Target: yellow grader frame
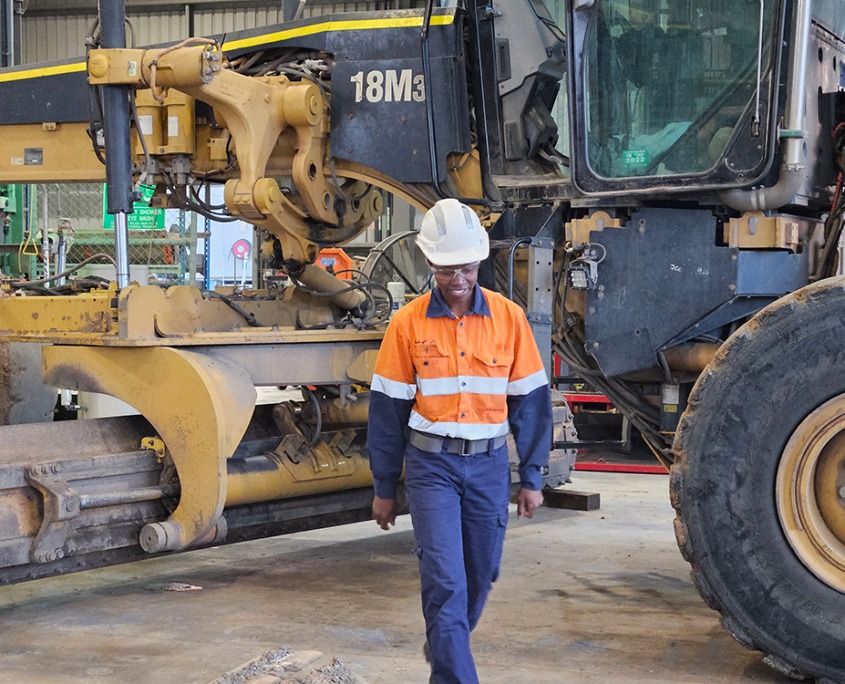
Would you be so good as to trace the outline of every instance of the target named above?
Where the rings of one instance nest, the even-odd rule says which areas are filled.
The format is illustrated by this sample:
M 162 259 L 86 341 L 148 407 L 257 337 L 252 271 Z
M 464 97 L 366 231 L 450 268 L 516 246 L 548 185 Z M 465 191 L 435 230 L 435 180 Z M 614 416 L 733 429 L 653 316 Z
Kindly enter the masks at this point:
M 367 295 L 313 263 L 321 246 L 343 244 L 356 236 L 383 212 L 382 187 L 422 209 L 436 199 L 428 186 L 402 185 L 379 171 L 335 159 L 329 169 L 329 102 L 315 83 L 277 75 L 254 78 L 235 72 L 214 40 L 190 40 L 176 46 L 150 49 L 92 49 L 87 59 L 89 85 L 131 88 L 144 133 L 132 132 L 132 150 L 139 165 L 149 170 L 180 156 L 190 159 L 190 174 L 226 179 L 223 199 L 229 212 L 278 239 L 287 269 L 304 288 L 243 293 L 237 300 L 190 286 L 158 287 L 134 283 L 65 296 L 9 296 L 0 298 L 0 338 L 6 343 L 33 342 L 43 346 L 43 381 L 51 387 L 108 394 L 133 405 L 150 425 L 134 419 L 108 419 L 95 427 L 51 425 L 49 434 L 36 425 L 6 428 L 11 438 L 42 453 L 35 463 L 18 449 L 5 452 L 2 464 L 9 476 L 1 501 L 8 539 L 0 544 L 0 567 L 9 568 L 3 581 L 15 581 L 138 556 L 137 544 L 147 553 L 165 552 L 304 526 L 367 517 L 372 484 L 361 435 L 366 422 L 368 385 L 384 328 L 337 324 L 338 312 L 360 312 Z M 0 144 L 0 178 L 9 182 L 104 180 L 104 166 L 92 151 L 83 123 L 44 123 L 9 125 Z M 310 419 L 330 428 L 319 440 L 304 435 L 290 405 L 278 404 L 267 418 L 277 437 L 257 440 L 264 450 L 233 460 L 255 414 L 256 386 L 340 387 L 339 397 L 311 395 Z M 450 181 L 470 194 L 481 192 L 477 157 L 470 154 L 452 160 Z M 223 511 L 267 503 L 260 517 L 244 513 L 241 527 L 256 531 L 229 533 Z M 0 79 L 40 78 L 79 69 L 81 65 L 13 71 Z M 292 526 L 268 503 L 293 499 L 305 508 Z M 20 163 L 22 144 L 44 150 L 38 166 Z M 213 121 L 196 114 L 196 101 L 213 109 Z M 35 446 L 67 434 L 65 448 Z M 97 560 L 83 560 L 87 551 L 114 550 Z M 336 500 L 339 492 L 354 493 L 348 501 Z M 278 177 L 290 178 L 290 187 L 280 188 Z M 307 497 L 328 498 L 322 506 Z M 435 25 L 452 19 L 435 16 Z

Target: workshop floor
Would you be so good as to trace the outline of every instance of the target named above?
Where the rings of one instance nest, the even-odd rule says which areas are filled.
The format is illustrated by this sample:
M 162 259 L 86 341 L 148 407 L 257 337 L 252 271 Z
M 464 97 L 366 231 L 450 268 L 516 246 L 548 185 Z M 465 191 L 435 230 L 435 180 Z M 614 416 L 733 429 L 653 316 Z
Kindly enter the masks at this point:
M 418 583 L 409 518 L 404 517 L 389 534 L 368 523 L 216 548 L 0 589 L 0 683 L 205 684 L 268 651 L 285 647 L 296 652 L 318 651 L 341 660 L 356 676 L 370 684 L 425 684 L 429 673 L 422 656 L 423 628 L 417 591 Z M 698 597 L 674 541 L 666 476 L 575 472 L 572 489 L 601 493 L 601 509 L 588 513 L 542 508 L 532 521 L 510 520 L 503 570 L 474 638 L 474 652 L 483 684 L 571 684 L 787 682 L 732 639 Z

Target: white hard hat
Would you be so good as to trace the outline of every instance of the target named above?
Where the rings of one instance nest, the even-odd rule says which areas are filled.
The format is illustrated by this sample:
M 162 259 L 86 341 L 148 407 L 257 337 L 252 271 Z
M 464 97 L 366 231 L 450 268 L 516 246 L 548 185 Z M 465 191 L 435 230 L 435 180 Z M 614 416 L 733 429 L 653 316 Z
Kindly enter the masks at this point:
M 489 254 L 489 239 L 476 214 L 470 208 L 453 198 L 438 200 L 424 215 L 419 233 L 416 240 L 418 246 L 429 261 L 436 266 L 449 266 L 477 262 L 486 259 Z

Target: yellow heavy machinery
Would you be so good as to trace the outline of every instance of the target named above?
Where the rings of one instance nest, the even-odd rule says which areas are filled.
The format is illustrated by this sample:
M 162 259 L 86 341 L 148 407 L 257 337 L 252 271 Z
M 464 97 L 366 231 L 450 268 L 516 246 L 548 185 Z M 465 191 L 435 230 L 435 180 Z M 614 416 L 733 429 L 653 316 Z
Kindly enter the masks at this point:
M 101 11 L 99 30 L 84 61 L 7 70 L 0 75 L 0 85 L 14 106 L 6 113 L 0 177 L 9 182 L 107 180 L 109 211 L 116 217 L 115 283 L 91 289 L 82 278 L 61 293 L 48 282 L 12 282 L 0 302 L 0 327 L 8 356 L 18 356 L 21 341 L 43 344 L 43 381 L 49 387 L 108 394 L 129 403 L 144 416 L 64 425 L 8 426 L 1 458 L 10 479 L 2 487 L 4 516 L 9 516 L 0 554 L 3 581 L 12 582 L 112 563 L 130 558 L 370 517 L 371 479 L 364 452 L 368 382 L 390 308 L 389 290 L 382 281 L 343 281 L 314 263 L 320 249 L 350 241 L 383 212 L 382 188 L 401 196 L 423 210 L 437 198 L 424 171 L 416 184 L 362 164 L 368 145 L 345 159 L 329 151 L 340 139 L 330 118 L 341 115 L 340 97 L 330 95 L 335 62 L 342 54 L 373 53 L 372 37 L 414 34 L 431 25 L 452 56 L 443 66 L 455 73 L 464 22 L 455 11 L 425 17 L 417 12 L 310 21 L 264 33 L 230 35 L 223 47 L 216 39 L 192 39 L 178 45 L 147 49 L 125 47 L 123 9 L 109 3 Z M 287 273 L 293 286 L 248 292 L 203 292 L 192 286 L 161 287 L 129 283 L 126 223 L 138 184 L 156 183 L 161 204 L 206 210 L 194 186 L 202 182 L 222 183 L 228 214 L 253 224 L 266 233 L 269 264 Z M 383 97 L 416 110 L 414 126 L 426 120 L 424 90 L 419 77 L 392 69 Z M 304 402 L 256 407 L 256 386 L 303 387 Z M 546 480 L 551 486 L 566 481 L 574 451 L 556 448 Z M 479 169 L 468 147 L 462 162 L 476 183 Z M 6 390 L 7 404 L 20 400 L 21 390 Z M 347 101 L 349 120 L 363 95 Z M 427 133 L 418 129 L 415 137 L 426 143 Z M 370 99 L 373 87 L 357 85 Z
M 133 404 L 142 416 L 108 420 L 5 426 L 0 432 L 0 581 L 11 582 L 171 551 L 367 517 L 371 495 L 364 449 L 368 379 L 384 327 L 383 284 L 362 279 L 343 283 L 313 264 L 320 248 L 346 243 L 381 213 L 383 189 L 423 209 L 442 196 L 457 197 L 475 208 L 489 227 L 495 253 L 480 278 L 523 304 L 551 372 L 553 351 L 623 412 L 670 471 L 677 539 L 699 591 L 738 640 L 793 677 L 845 682 L 845 431 L 845 350 L 838 334 L 845 308 L 840 252 L 845 164 L 845 6 L 834 0 L 565 0 L 553 16 L 539 0 L 467 1 L 456 7 L 336 15 L 148 49 L 125 45 L 122 3 L 101 3 L 99 29 L 84 60 L 0 70 L 0 183 L 106 180 L 116 227 L 116 283 L 62 295 L 47 283 L 10 283 L 0 305 L 0 334 L 7 344 L 43 344 L 43 379 L 48 386 L 108 393 Z M 203 292 L 187 285 L 163 289 L 129 282 L 125 222 L 137 184 L 156 183 L 160 202 L 204 211 L 198 184 L 223 183 L 227 212 L 266 231 L 268 259 L 291 278 L 291 287 L 267 292 Z M 549 486 L 565 481 L 573 445 L 562 420 L 550 449 Z M 304 387 L 305 401 L 255 408 L 255 387 L 265 385 Z

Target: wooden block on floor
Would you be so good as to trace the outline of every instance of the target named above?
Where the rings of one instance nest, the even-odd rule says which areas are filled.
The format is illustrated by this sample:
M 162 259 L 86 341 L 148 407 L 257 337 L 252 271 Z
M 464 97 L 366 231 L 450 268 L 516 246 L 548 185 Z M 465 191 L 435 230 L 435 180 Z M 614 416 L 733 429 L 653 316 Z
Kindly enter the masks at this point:
M 552 489 L 543 491 L 544 499 L 544 505 L 548 507 L 554 508 L 585 511 L 591 511 L 600 509 L 600 494 L 596 492 L 588 492 L 565 489 Z

